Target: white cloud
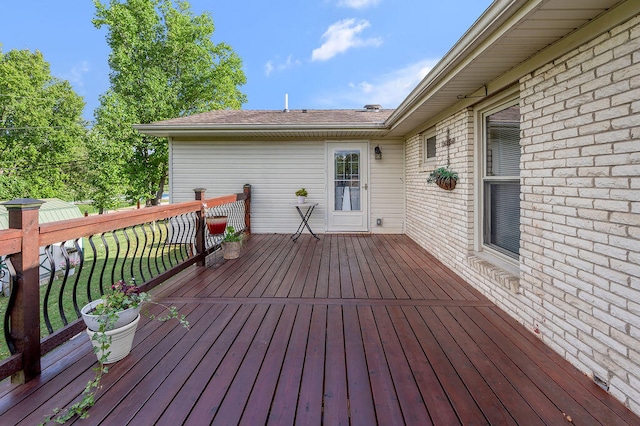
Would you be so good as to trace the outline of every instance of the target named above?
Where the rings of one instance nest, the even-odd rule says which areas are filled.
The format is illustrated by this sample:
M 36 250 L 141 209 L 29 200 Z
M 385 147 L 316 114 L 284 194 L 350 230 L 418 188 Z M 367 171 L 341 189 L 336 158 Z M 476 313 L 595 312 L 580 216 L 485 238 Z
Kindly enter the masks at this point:
M 370 7 L 375 6 L 381 1 L 379 0 L 339 0 L 337 3 L 338 6 L 356 9 L 362 9 Z
M 320 47 L 313 50 L 312 55 L 312 61 L 325 61 L 354 47 L 375 46 L 380 46 L 383 41 L 379 38 L 375 38 L 363 39 L 358 37 L 358 34 L 371 25 L 367 20 L 361 20 L 357 21 L 353 18 L 339 21 L 331 25 L 323 35 L 322 38 L 324 42 Z
M 342 93 L 331 93 L 325 99 L 320 101 L 325 107 L 332 108 L 338 108 L 353 107 L 354 105 L 379 104 L 386 108 L 396 108 L 437 63 L 438 59 L 426 59 L 383 75 L 370 81 L 353 82 L 349 84 L 349 90 Z
M 70 82 L 73 86 L 78 87 L 84 87 L 84 75 L 88 73 L 90 69 L 88 61 L 82 61 L 82 62 L 73 66 L 69 72 L 63 77 Z
M 268 76 L 273 72 L 274 68 L 273 62 L 274 61 L 270 60 L 265 64 L 265 74 Z
M 278 57 L 275 61 L 270 59 L 265 65 L 265 72 L 266 76 L 269 76 L 275 71 L 281 72 L 295 67 L 301 65 L 302 63 L 300 60 L 294 59 L 292 55 L 289 55 L 284 62 L 277 63 Z

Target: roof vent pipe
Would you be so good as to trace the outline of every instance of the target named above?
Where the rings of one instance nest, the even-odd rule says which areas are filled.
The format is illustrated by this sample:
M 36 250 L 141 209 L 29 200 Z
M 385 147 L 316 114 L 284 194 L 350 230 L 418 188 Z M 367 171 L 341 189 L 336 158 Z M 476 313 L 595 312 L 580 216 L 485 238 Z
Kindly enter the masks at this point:
M 285 94 L 285 107 L 284 112 L 289 112 L 288 101 L 288 94 Z

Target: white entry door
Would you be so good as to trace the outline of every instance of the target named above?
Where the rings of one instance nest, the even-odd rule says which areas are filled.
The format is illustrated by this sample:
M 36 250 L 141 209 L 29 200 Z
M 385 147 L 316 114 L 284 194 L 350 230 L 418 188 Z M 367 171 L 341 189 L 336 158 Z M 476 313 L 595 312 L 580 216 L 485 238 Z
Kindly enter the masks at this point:
M 327 208 L 328 214 L 327 231 L 358 232 L 368 231 L 368 142 L 354 142 L 334 143 L 327 143 L 328 149 L 328 192 Z

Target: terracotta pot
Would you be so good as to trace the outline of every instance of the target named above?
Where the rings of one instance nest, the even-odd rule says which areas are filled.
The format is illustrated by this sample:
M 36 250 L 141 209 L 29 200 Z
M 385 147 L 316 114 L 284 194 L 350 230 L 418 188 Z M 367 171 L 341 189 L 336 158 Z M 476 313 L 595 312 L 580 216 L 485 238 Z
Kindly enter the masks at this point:
M 105 316 L 89 314 L 97 305 L 102 303 L 102 299 L 97 299 L 84 306 L 81 310 L 82 317 L 89 330 L 98 331 L 101 322 L 106 322 Z M 141 309 L 140 304 L 138 307 L 126 309 L 117 313 L 118 318 L 115 323 L 107 326 L 107 330 L 112 330 L 127 325 L 136 319 Z
M 125 326 L 108 331 L 105 332 L 106 335 L 111 337 L 111 342 L 107 350 L 108 354 L 105 363 L 113 363 L 122 359 L 130 353 L 133 343 L 137 326 L 140 319 L 139 313 L 134 320 Z M 100 344 L 92 338 L 97 333 L 88 329 L 86 331 L 90 338 L 93 345 L 97 350 L 96 354 L 99 361 L 102 357 L 103 353 L 100 349 Z
M 228 217 L 226 216 L 213 216 L 211 217 L 206 217 L 206 224 L 210 234 L 213 235 L 217 235 L 224 234 L 227 225 L 227 221 Z

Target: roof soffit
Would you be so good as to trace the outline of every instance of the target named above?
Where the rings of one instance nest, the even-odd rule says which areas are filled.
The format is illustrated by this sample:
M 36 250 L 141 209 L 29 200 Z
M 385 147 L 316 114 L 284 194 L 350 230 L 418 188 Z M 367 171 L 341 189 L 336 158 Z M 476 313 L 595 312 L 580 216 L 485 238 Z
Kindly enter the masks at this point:
M 390 127 L 389 136 L 407 135 L 420 130 L 425 124 L 432 125 L 434 121 L 452 112 L 472 105 L 489 95 L 496 93 L 508 87 L 525 73 L 524 67 L 517 68 L 547 48 L 590 22 L 618 3 L 625 3 L 618 0 L 587 0 L 578 3 L 561 0 L 537 0 L 533 1 L 496 1 L 403 102 L 390 117 L 386 124 Z M 491 84 L 516 67 L 521 75 L 511 76 L 497 84 Z

